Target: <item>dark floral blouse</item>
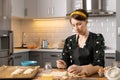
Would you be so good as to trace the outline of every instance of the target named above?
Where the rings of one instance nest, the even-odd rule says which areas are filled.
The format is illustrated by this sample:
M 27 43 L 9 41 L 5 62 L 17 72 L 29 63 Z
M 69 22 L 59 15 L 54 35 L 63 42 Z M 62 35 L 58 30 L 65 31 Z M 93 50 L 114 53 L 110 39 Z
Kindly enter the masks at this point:
M 104 42 L 104 38 L 102 34 L 97 34 L 90 32 L 89 31 L 89 35 L 87 39 L 84 47 L 82 48 L 81 49 L 78 45 L 78 38 L 80 37 L 76 36 L 76 34 L 73 35 L 68 37 L 65 41 L 64 48 L 62 54 L 62 60 L 64 60 L 66 62 L 67 66 L 68 67 L 73 64 L 80 65 L 85 65 L 89 64 L 103 66 L 104 68 L 104 47 L 105 49 Z

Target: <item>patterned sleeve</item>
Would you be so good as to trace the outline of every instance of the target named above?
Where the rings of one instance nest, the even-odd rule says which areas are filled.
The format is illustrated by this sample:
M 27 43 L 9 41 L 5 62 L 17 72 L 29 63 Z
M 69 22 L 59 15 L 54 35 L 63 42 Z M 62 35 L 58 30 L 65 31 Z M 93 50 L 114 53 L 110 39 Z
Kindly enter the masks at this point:
M 94 59 L 92 64 L 95 65 L 103 66 L 104 68 L 104 53 L 105 55 L 104 48 L 105 50 L 104 38 L 102 34 L 97 34 L 97 37 L 95 41 L 94 54 Z
M 71 59 L 70 52 L 71 54 L 71 44 L 70 39 L 67 38 L 65 41 L 65 42 L 62 54 L 62 60 L 64 60 L 66 62 L 67 66 L 67 67 L 71 65 L 72 64 Z

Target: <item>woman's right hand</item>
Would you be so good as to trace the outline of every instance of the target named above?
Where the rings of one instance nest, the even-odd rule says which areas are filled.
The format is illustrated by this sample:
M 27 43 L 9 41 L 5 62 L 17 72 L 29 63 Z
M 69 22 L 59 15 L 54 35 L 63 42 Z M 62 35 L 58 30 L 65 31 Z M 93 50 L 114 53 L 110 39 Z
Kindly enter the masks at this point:
M 62 68 L 63 69 L 67 67 L 66 62 L 63 60 L 58 60 L 56 61 L 57 65 L 57 68 Z

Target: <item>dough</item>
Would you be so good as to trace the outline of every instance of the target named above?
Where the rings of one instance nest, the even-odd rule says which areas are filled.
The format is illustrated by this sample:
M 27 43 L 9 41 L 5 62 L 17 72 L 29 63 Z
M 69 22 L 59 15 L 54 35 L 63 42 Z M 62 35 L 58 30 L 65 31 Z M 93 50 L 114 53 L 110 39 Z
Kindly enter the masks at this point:
M 30 74 L 35 70 L 30 68 L 26 70 L 22 73 L 25 74 Z
M 16 75 L 21 73 L 25 70 L 23 69 L 16 69 L 15 71 L 10 74 L 12 75 Z

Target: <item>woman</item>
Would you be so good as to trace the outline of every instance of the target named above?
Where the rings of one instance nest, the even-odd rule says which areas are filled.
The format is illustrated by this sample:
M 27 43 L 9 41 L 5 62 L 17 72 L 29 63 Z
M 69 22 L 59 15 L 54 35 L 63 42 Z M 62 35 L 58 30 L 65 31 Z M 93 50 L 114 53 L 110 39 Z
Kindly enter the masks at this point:
M 82 9 L 80 9 L 73 11 L 70 15 L 70 22 L 72 26 L 72 27 L 76 33 L 76 34 L 73 35 L 68 37 L 65 41 L 64 50 L 63 48 L 62 58 L 61 60 L 57 60 L 57 67 L 60 68 L 67 68 L 67 71 L 70 73 L 81 76 L 82 75 L 89 76 L 97 72 L 99 68 L 104 67 L 104 39 L 102 35 L 103 34 L 96 34 L 88 31 L 87 27 L 88 21 L 88 15 L 86 11 Z

